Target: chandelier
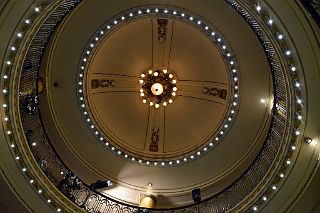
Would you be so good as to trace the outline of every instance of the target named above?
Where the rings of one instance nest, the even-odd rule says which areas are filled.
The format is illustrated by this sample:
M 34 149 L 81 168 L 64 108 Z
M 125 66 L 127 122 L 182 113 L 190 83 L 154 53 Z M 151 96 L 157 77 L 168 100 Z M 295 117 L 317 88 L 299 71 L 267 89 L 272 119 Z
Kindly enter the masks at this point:
M 177 81 L 174 77 L 173 73 L 169 73 L 167 69 L 159 70 L 160 69 L 154 70 L 151 69 L 146 72 L 141 74 L 139 81 L 141 86 L 140 93 L 143 103 L 148 104 L 152 107 L 153 106 L 158 109 L 161 105 L 165 107 L 169 104 L 173 103 L 174 99 L 177 94 L 177 89 L 176 85 Z

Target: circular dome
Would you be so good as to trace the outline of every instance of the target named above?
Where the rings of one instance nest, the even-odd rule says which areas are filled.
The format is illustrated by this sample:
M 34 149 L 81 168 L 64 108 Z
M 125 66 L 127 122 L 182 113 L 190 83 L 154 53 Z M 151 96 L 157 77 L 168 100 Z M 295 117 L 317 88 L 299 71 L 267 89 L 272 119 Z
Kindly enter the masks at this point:
M 80 69 L 80 75 L 85 69 L 83 81 L 80 80 L 79 84 L 83 85 L 84 94 L 84 103 L 88 105 L 89 118 L 85 114 L 85 119 L 91 121 L 89 127 L 94 126 L 98 141 L 102 136 L 111 146 L 111 150 L 123 156 L 130 155 L 139 159 L 155 161 L 165 161 L 182 159 L 203 149 L 207 150 L 215 137 L 222 131 L 221 126 L 226 125 L 231 125 L 230 118 L 225 124 L 230 108 L 232 85 L 227 58 L 226 54 L 231 54 L 225 41 L 220 37 L 216 37 L 218 45 L 207 36 L 209 31 L 212 37 L 216 32 L 197 17 L 198 28 L 191 23 L 168 16 L 158 16 L 152 8 L 148 14 L 123 23 L 120 21 L 130 18 L 130 14 L 139 14 L 140 9 L 133 9 L 109 21 L 104 29 L 99 29 L 98 34 L 85 50 Z M 187 20 L 195 21 L 192 15 L 183 13 Z M 93 48 L 92 44 L 98 47 Z M 236 82 L 238 77 L 234 77 Z
M 117 9 L 105 7 L 106 1 L 99 1 L 98 5 L 91 2 L 80 6 L 78 12 L 70 14 L 52 44 L 52 50 L 48 58 L 49 85 L 56 81 L 61 82 L 58 86 L 49 88 L 49 103 L 57 129 L 50 129 L 50 135 L 60 135 L 62 139 L 53 142 L 56 149 L 70 164 L 80 176 L 90 182 L 100 179 L 111 179 L 115 185 L 102 193 L 130 203 L 137 203 L 137 194 L 148 192 L 148 183 L 152 183 L 152 193 L 165 197 L 157 206 L 164 207 L 190 204 L 190 191 L 196 187 L 201 188 L 204 197 L 212 196 L 233 183 L 251 164 L 265 140 L 270 122 L 270 97 L 264 105 L 259 102 L 261 97 L 269 97 L 272 91 L 272 82 L 269 65 L 258 39 L 244 21 L 225 2 L 215 3 L 212 7 L 215 12 L 203 13 L 204 19 L 175 4 L 170 7 L 150 6 L 138 7 L 129 3 Z M 109 140 L 111 134 L 103 131 L 102 123 L 111 118 L 122 118 L 108 121 L 106 126 L 124 131 L 114 136 L 131 138 L 139 136 L 139 128 L 146 132 L 139 119 L 148 124 L 146 116 L 152 111 L 160 115 L 152 123 L 161 123 L 160 118 L 169 115 L 181 122 L 169 122 L 165 127 L 177 135 L 173 144 L 184 146 L 184 141 L 197 144 L 182 149 L 182 154 L 172 152 L 168 155 L 150 151 L 150 145 L 141 151 L 131 147 L 119 140 Z M 141 91 L 146 95 L 149 90 L 142 89 L 150 69 L 153 73 L 158 72 L 158 77 L 153 74 L 155 82 L 160 76 L 160 70 L 172 75 L 172 84 L 176 85 L 176 95 L 172 102 L 158 107 L 143 102 Z M 160 18 L 173 23 L 172 39 L 169 66 L 162 64 L 153 65 L 153 44 L 154 26 L 149 23 Z M 205 129 L 203 136 L 210 135 L 202 142 L 192 141 L 185 135 L 198 136 L 201 128 Z M 214 108 L 220 108 L 221 121 L 213 120 Z M 83 22 L 84 14 L 98 18 L 89 23 Z M 225 14 L 233 21 L 225 25 Z M 216 122 L 218 127 L 202 128 Z M 240 36 L 246 37 L 245 42 L 237 42 Z M 78 32 L 76 42 L 72 35 L 74 31 Z M 211 87 L 228 91 L 219 93 Z M 126 126 L 135 120 L 139 121 L 136 125 Z M 109 8 L 98 12 L 92 8 Z M 98 103 L 102 104 L 98 107 L 100 116 L 94 107 Z M 81 20 L 84 25 L 79 29 L 77 23 Z M 252 51 L 257 56 L 252 64 Z M 180 123 L 181 127 L 167 125 Z M 153 139 L 157 140 L 156 129 Z M 69 63 L 64 63 L 67 55 Z M 73 86 L 77 84 L 77 93 Z M 218 31 L 213 24 L 220 27 Z M 151 137 L 153 132 L 149 127 Z M 113 109 L 112 113 L 107 111 Z

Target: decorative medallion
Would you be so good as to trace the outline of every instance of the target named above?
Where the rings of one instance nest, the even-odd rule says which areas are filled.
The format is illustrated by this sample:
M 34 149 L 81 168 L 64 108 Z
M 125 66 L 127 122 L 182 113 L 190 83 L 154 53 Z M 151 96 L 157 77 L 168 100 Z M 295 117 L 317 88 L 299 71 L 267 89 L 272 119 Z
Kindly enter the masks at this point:
M 203 94 L 211 96 L 218 97 L 222 99 L 226 100 L 227 96 L 227 90 L 223 89 L 220 89 L 212 87 L 210 88 L 206 86 L 204 86 L 202 91 L 203 93 Z
M 116 85 L 116 81 L 111 79 L 105 79 L 101 80 L 97 79 L 92 79 L 91 81 L 91 85 L 92 89 L 95 89 L 101 87 L 115 87 Z
M 164 43 L 167 37 L 167 28 L 168 20 L 164 19 L 159 19 L 157 20 L 158 24 L 158 42 L 163 43 Z

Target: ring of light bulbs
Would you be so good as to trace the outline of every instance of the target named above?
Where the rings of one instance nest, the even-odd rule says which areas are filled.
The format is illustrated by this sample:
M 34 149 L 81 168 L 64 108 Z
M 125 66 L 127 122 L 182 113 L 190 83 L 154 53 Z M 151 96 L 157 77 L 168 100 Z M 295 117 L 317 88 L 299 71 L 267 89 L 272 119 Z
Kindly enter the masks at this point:
M 11 104 L 9 100 L 10 93 L 9 87 L 9 83 L 11 80 L 10 73 L 14 70 L 12 65 L 14 62 L 17 55 L 16 53 L 21 49 L 23 42 L 20 42 L 24 35 L 30 28 L 24 26 L 29 25 L 33 22 L 32 18 L 37 17 L 42 10 L 47 5 L 42 5 L 42 8 L 37 5 L 33 5 L 31 9 L 34 11 L 16 27 L 16 34 L 12 37 L 11 44 L 18 44 L 9 46 L 6 54 L 5 71 L 2 75 L 1 82 L 3 96 L 2 109 L 3 107 L 2 121 L 7 134 L 7 141 L 10 142 L 9 147 L 13 156 L 25 177 L 29 180 L 30 185 L 37 191 L 37 193 L 47 200 L 48 205 L 55 207 L 58 213 L 62 211 L 61 207 L 57 206 L 58 204 L 47 195 L 41 187 L 42 184 L 34 179 L 37 175 L 32 173 L 27 167 L 32 167 L 26 160 L 21 157 L 20 149 L 16 149 L 20 142 L 10 135 L 17 133 L 12 128 L 14 120 L 10 115 L 10 111 L 15 109 L 10 108 Z M 226 0 L 226 2 L 235 8 L 243 17 L 247 17 L 246 10 L 255 10 L 258 16 L 263 17 L 266 23 L 260 22 L 260 23 L 268 27 L 264 29 L 272 33 L 278 41 L 284 44 L 287 44 L 285 40 L 285 35 L 280 33 L 275 23 L 276 20 L 270 16 L 268 12 L 264 11 L 261 5 L 258 1 L 254 1 L 249 4 L 252 8 L 244 8 L 234 0 Z M 267 203 L 271 196 L 274 196 L 280 186 L 279 180 L 274 179 L 270 181 L 270 189 L 266 191 L 252 207 L 252 211 L 256 212 Z M 300 114 L 293 120 L 303 121 L 302 115 L 303 101 L 301 92 L 302 88 L 301 82 L 304 82 L 296 77 L 289 82 L 295 93 L 295 99 L 299 107 L 296 106 L 295 111 L 299 111 Z M 292 61 L 290 66 L 288 75 L 299 72 L 298 68 L 294 63 L 300 61 L 290 53 L 293 51 L 287 49 L 281 57 L 285 59 L 287 57 L 291 57 Z M 293 159 L 295 155 L 291 154 L 297 150 L 296 140 L 290 146 L 287 156 L 289 159 L 282 163 L 286 170 L 290 170 Z M 292 133 L 293 136 L 303 135 L 301 131 L 302 127 L 297 126 Z M 282 171 L 279 176 L 282 180 L 282 184 L 286 176 Z M 299 78 L 303 78 L 302 74 L 300 74 Z M 277 34 L 273 32 L 277 30 Z M 253 26 L 250 22 L 249 24 Z
M 190 13 L 181 9 L 170 9 L 166 7 L 161 7 L 152 6 L 148 7 L 139 7 L 131 9 L 120 14 L 110 20 L 100 28 L 96 32 L 90 40 L 84 50 L 79 64 L 78 73 L 78 101 L 84 118 L 88 126 L 92 131 L 93 135 L 101 142 L 112 152 L 120 157 L 145 166 L 175 166 L 184 164 L 197 159 L 210 151 L 219 143 L 229 130 L 233 123 L 238 109 L 240 95 L 239 94 L 239 72 L 237 66 L 237 61 L 233 52 L 225 38 L 213 27 L 196 15 Z M 117 29 L 123 24 L 143 18 L 156 16 L 181 20 L 193 26 L 206 35 L 215 45 L 219 50 L 221 55 L 224 59 L 228 69 L 231 82 L 231 104 L 225 117 L 215 134 L 208 140 L 206 144 L 194 151 L 179 158 L 175 157 L 168 159 L 156 160 L 134 154 L 124 150 L 120 147 L 118 147 L 100 130 L 99 126 L 95 124 L 94 119 L 90 112 L 90 108 L 87 104 L 85 91 L 86 71 L 96 47 L 100 45 L 103 38 Z M 163 107 L 173 102 L 173 98 L 176 94 L 177 87 L 172 86 L 168 97 L 160 96 L 156 97 L 143 88 L 140 89 L 140 96 L 146 104 L 149 98 L 149 105 L 159 108 L 161 103 Z M 172 71 L 164 69 L 166 73 L 150 70 L 146 73 L 142 73 L 142 76 L 146 77 L 149 75 L 155 79 L 164 75 L 176 81 L 173 77 Z M 138 83 L 145 85 L 145 83 L 141 76 Z M 172 82 L 164 82 L 164 84 L 171 85 Z M 159 97 L 165 100 L 159 101 Z M 145 98 L 149 93 L 150 97 Z M 154 99 L 158 100 L 157 104 Z M 160 76 L 153 76 L 155 74 Z

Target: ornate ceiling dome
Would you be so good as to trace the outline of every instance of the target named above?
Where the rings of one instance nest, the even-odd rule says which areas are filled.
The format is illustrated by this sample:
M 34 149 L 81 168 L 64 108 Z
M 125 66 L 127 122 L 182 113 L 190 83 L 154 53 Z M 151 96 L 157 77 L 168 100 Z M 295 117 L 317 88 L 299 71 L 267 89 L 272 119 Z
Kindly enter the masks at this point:
M 213 33 L 212 29 L 195 28 L 191 23 L 185 23 L 169 16 L 166 20 L 164 16 L 157 18 L 150 7 L 150 18 L 135 17 L 133 21 L 129 21 L 124 24 L 119 23 L 108 31 L 109 22 L 104 30 L 100 29 L 104 38 L 96 37 L 101 40 L 95 50 L 89 46 L 85 51 L 86 63 L 80 67 L 80 74 L 84 73 L 81 67 L 85 66 L 84 78 L 80 78 L 79 84 L 83 85 L 84 99 L 81 91 L 79 95 L 83 102 L 88 104 L 90 115 L 84 117 L 99 127 L 96 134 L 98 141 L 103 134 L 105 140 L 125 156 L 129 153 L 133 157 L 139 159 L 168 162 L 172 160 L 182 160 L 204 149 L 209 149 L 209 144 L 215 142 L 214 138 L 218 137 L 221 141 L 220 131 L 226 131 L 225 125 L 230 127 L 236 113 L 231 114 L 231 103 L 235 93 L 237 94 L 234 103 L 238 103 L 238 90 L 233 87 L 238 84 L 237 76 L 228 65 L 227 54 L 232 54 L 227 50 L 225 41 L 215 45 L 214 38 L 207 37 L 208 32 Z M 137 13 L 138 9 L 122 13 L 124 18 L 130 18 L 130 12 Z M 220 48 L 225 51 L 220 53 Z
M 20 147 L 16 150 L 17 160 L 25 154 L 27 161 L 21 161 L 22 171 L 41 195 L 48 185 L 51 191 L 43 193 L 47 202 L 57 207 L 64 203 L 72 203 L 66 209 L 76 211 L 80 208 L 90 212 L 134 212 L 148 208 L 155 212 L 175 211 L 180 212 L 212 212 L 261 210 L 283 184 L 291 170 L 303 141 L 311 142 L 312 138 L 304 136 L 306 91 L 304 87 L 304 77 L 297 51 L 282 24 L 270 10 L 267 4 L 236 1 L 202 1 L 195 3 L 191 1 L 169 1 L 165 4 L 156 4 L 152 1 L 122 1 L 116 4 L 106 0 L 88 1 L 83 0 L 48 3 L 33 8 L 35 13 L 46 12 L 33 30 L 17 33 L 17 39 L 10 48 L 12 53 L 6 65 L 11 65 L 16 61 L 12 72 L 13 78 L 5 74 L 5 84 L 11 84 L 18 93 L 10 93 L 3 104 L 9 137 L 20 132 L 22 137 L 12 137 L 11 148 Z M 191 191 L 196 188 L 201 190 L 202 202 L 197 206 L 193 205 Z M 24 55 L 20 49 L 24 43 L 26 47 Z M 54 193 L 59 193 L 58 199 L 53 201 Z M 27 32 L 31 35 L 22 40 Z M 31 17 L 26 23 L 31 24 Z M 15 54 L 18 49 L 22 54 Z

